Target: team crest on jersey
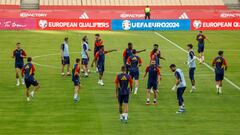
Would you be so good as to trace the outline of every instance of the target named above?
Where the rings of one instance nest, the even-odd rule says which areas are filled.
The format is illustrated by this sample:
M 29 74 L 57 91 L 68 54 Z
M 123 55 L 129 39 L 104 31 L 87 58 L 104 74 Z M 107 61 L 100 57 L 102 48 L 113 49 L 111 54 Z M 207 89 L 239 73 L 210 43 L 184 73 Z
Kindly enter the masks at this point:
M 126 76 L 124 76 L 120 79 L 123 80 L 127 80 Z
M 223 61 L 221 59 L 217 59 L 217 60 L 215 61 L 219 63 Z
M 133 57 L 132 60 L 137 60 L 137 58 L 135 57 Z

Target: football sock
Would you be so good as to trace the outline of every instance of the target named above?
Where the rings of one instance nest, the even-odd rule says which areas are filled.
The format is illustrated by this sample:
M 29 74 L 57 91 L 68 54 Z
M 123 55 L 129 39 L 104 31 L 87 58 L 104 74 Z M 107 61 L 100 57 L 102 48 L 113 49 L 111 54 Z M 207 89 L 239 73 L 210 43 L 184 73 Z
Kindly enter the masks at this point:
M 219 92 L 222 93 L 222 87 L 219 87 Z
M 34 91 L 33 91 L 30 93 L 33 98 L 34 95 Z
M 74 94 L 74 99 L 77 99 L 78 95 L 79 94 Z
M 128 118 L 128 113 L 125 113 L 123 114 L 126 121 Z

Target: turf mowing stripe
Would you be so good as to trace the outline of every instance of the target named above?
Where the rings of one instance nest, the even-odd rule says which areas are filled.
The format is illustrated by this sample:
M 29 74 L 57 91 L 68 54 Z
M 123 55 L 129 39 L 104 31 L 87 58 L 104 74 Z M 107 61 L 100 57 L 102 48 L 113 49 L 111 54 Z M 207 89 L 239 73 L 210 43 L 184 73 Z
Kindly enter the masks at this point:
M 177 48 L 178 48 L 183 51 L 183 52 L 188 53 L 188 52 L 177 44 L 170 40 L 164 36 L 157 32 L 154 32 L 156 35 L 167 41 L 171 44 Z M 225 80 L 230 84 L 236 88 L 238 90 L 240 90 L 240 87 L 234 83 L 226 77 L 224 77 L 224 81 Z M 203 63 L 204 65 L 212 71 L 214 71 L 214 70 L 211 66 L 206 63 Z M 197 59 L 199 60 L 198 57 Z

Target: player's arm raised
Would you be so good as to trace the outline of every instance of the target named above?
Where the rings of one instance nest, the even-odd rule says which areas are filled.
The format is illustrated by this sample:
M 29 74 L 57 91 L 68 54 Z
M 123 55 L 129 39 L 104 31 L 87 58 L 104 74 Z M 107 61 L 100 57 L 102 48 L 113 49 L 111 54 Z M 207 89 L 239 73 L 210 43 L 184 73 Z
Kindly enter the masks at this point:
M 116 49 L 112 49 L 112 50 L 105 51 L 105 53 L 109 53 L 117 51 Z
M 135 52 L 138 53 L 145 52 L 147 50 L 145 49 L 141 50 Z

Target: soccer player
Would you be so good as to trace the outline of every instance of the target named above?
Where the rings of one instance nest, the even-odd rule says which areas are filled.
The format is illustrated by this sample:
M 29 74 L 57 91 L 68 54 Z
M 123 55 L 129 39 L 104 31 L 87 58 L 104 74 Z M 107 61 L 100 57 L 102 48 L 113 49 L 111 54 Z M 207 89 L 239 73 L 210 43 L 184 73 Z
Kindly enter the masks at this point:
M 21 43 L 16 43 L 16 48 L 13 52 L 13 53 L 12 57 L 15 58 L 15 62 L 16 76 L 16 81 L 17 81 L 16 85 L 18 86 L 20 85 L 19 74 L 21 74 L 21 69 L 23 68 L 24 64 L 24 57 L 25 59 L 27 55 L 26 53 L 21 47 Z M 24 78 L 22 75 L 22 83 L 24 86 Z
M 60 49 L 61 47 L 60 51 L 61 49 L 61 53 L 62 67 L 62 76 L 64 76 L 65 75 L 64 70 L 65 65 L 67 65 L 67 75 L 70 76 L 70 63 L 69 50 L 68 41 L 68 37 L 65 37 L 64 40 L 63 44 L 62 42 Z
M 95 38 L 94 49 L 94 58 L 95 56 L 98 51 L 99 51 L 101 46 L 103 46 L 103 40 L 100 38 L 100 34 L 95 34 Z M 96 68 L 96 72 L 98 72 L 98 68 Z M 94 64 L 97 65 L 97 63 Z
M 103 80 L 101 79 L 103 79 L 103 75 L 105 68 L 105 54 L 116 51 L 118 50 L 113 49 L 115 50 L 104 51 L 104 46 L 102 46 L 104 45 L 100 46 L 100 50 L 96 53 L 95 58 L 94 58 L 92 63 L 91 66 L 92 68 L 94 63 L 98 64 L 96 66 L 98 70 L 99 75 L 99 79 L 98 84 L 102 86 L 104 86 Z
M 156 62 L 157 61 L 151 61 L 151 62 L 150 66 L 147 67 L 145 71 L 145 73 L 142 79 L 143 81 L 147 74 L 148 74 L 147 92 L 147 98 L 146 105 L 150 105 L 150 101 L 151 89 L 153 89 L 154 93 L 154 102 L 153 102 L 156 106 L 157 102 L 158 93 L 157 89 L 158 91 L 158 85 L 160 81 L 160 69 L 157 67 Z
M 82 64 L 83 70 L 85 77 L 88 77 L 88 73 L 90 70 L 88 68 L 88 64 L 90 57 L 89 59 L 89 55 L 88 52 L 91 51 L 88 45 L 88 41 L 87 43 L 88 39 L 87 36 L 84 36 L 82 40 L 83 44 L 82 42 L 82 54 L 81 52 L 82 56 Z
M 35 71 L 35 67 L 32 63 L 32 59 L 33 58 L 29 57 L 27 58 L 27 62 L 22 69 L 22 75 L 24 75 L 25 82 L 26 88 L 26 92 L 27 100 L 28 102 L 32 99 L 29 99 L 34 97 L 34 93 L 40 88 L 40 86 L 37 80 L 34 79 Z M 31 93 L 29 89 L 32 84 L 34 87 L 32 91 L 31 90 Z
M 127 62 L 128 68 L 129 66 L 130 76 L 133 77 L 131 78 L 135 80 L 135 88 L 134 93 L 136 96 L 138 89 L 139 83 L 138 79 L 139 81 L 139 68 L 142 64 L 142 61 L 140 57 L 136 55 L 136 51 L 134 48 L 132 51 L 132 55 L 128 57 Z
M 166 60 L 163 56 L 162 58 L 161 52 L 159 48 L 159 45 L 158 44 L 154 44 L 153 47 L 153 49 L 150 53 L 150 63 L 151 65 L 151 61 L 155 61 L 156 62 L 156 66 L 159 68 L 161 68 L 160 61 L 160 59 Z M 151 93 L 155 93 L 154 92 L 151 88 Z
M 123 52 L 123 62 L 126 67 L 127 67 L 126 70 L 127 74 L 129 72 L 129 68 L 127 64 L 127 60 L 129 56 L 130 57 L 132 55 L 133 45 L 130 41 L 128 44 L 128 48 L 126 48 Z M 146 51 L 146 49 L 142 49 L 144 50 L 136 51 L 136 53 L 138 53 Z
M 80 59 L 78 58 L 76 59 L 76 63 L 73 67 L 72 72 L 72 80 L 74 84 L 75 87 L 74 92 L 74 100 L 76 103 L 79 99 L 78 95 L 80 90 Z
M 175 113 L 181 113 L 185 112 L 185 108 L 184 103 L 183 95 L 186 88 L 186 82 L 184 76 L 184 75 L 181 69 L 175 67 L 177 66 L 175 64 L 171 64 L 170 67 L 171 71 L 174 72 L 174 76 L 176 77 L 176 83 L 173 87 L 172 89 L 174 92 L 177 88 L 177 97 L 179 106 L 179 110 Z
M 123 66 L 121 68 L 122 73 L 121 73 L 117 75 L 115 80 L 116 88 L 116 97 L 118 100 L 119 106 L 120 120 L 126 122 L 128 121 L 128 104 L 130 92 L 131 89 L 132 91 L 132 79 L 126 72 L 126 68 L 127 67 Z M 124 110 L 123 107 L 123 102 L 124 104 Z
M 208 40 L 208 38 L 204 35 L 202 31 L 199 31 L 199 33 L 196 37 L 196 39 L 198 42 L 198 50 L 200 62 L 201 65 L 204 61 L 204 50 L 205 40 Z
M 193 46 L 192 44 L 188 44 L 187 46 L 188 52 L 188 59 L 187 64 L 189 67 L 189 77 L 191 81 L 192 86 L 192 90 L 191 88 L 190 93 L 194 92 L 196 90 L 195 83 L 194 75 L 196 67 L 196 64 L 195 60 L 196 58 L 195 54 L 193 50 Z
M 219 57 L 218 55 L 214 60 L 213 59 L 212 66 L 215 67 L 215 77 L 217 92 L 218 94 L 222 94 L 222 82 L 224 78 L 224 70 L 227 70 L 227 64 L 226 60 L 223 56 L 224 51 L 223 53 L 223 51 L 219 51 L 218 53 Z
M 156 64 L 159 68 L 160 66 L 160 59 L 166 60 L 163 56 L 162 58 L 161 52 L 159 48 L 159 45 L 158 44 L 154 44 L 153 47 L 153 49 L 150 53 L 150 57 L 151 61 L 156 61 Z

